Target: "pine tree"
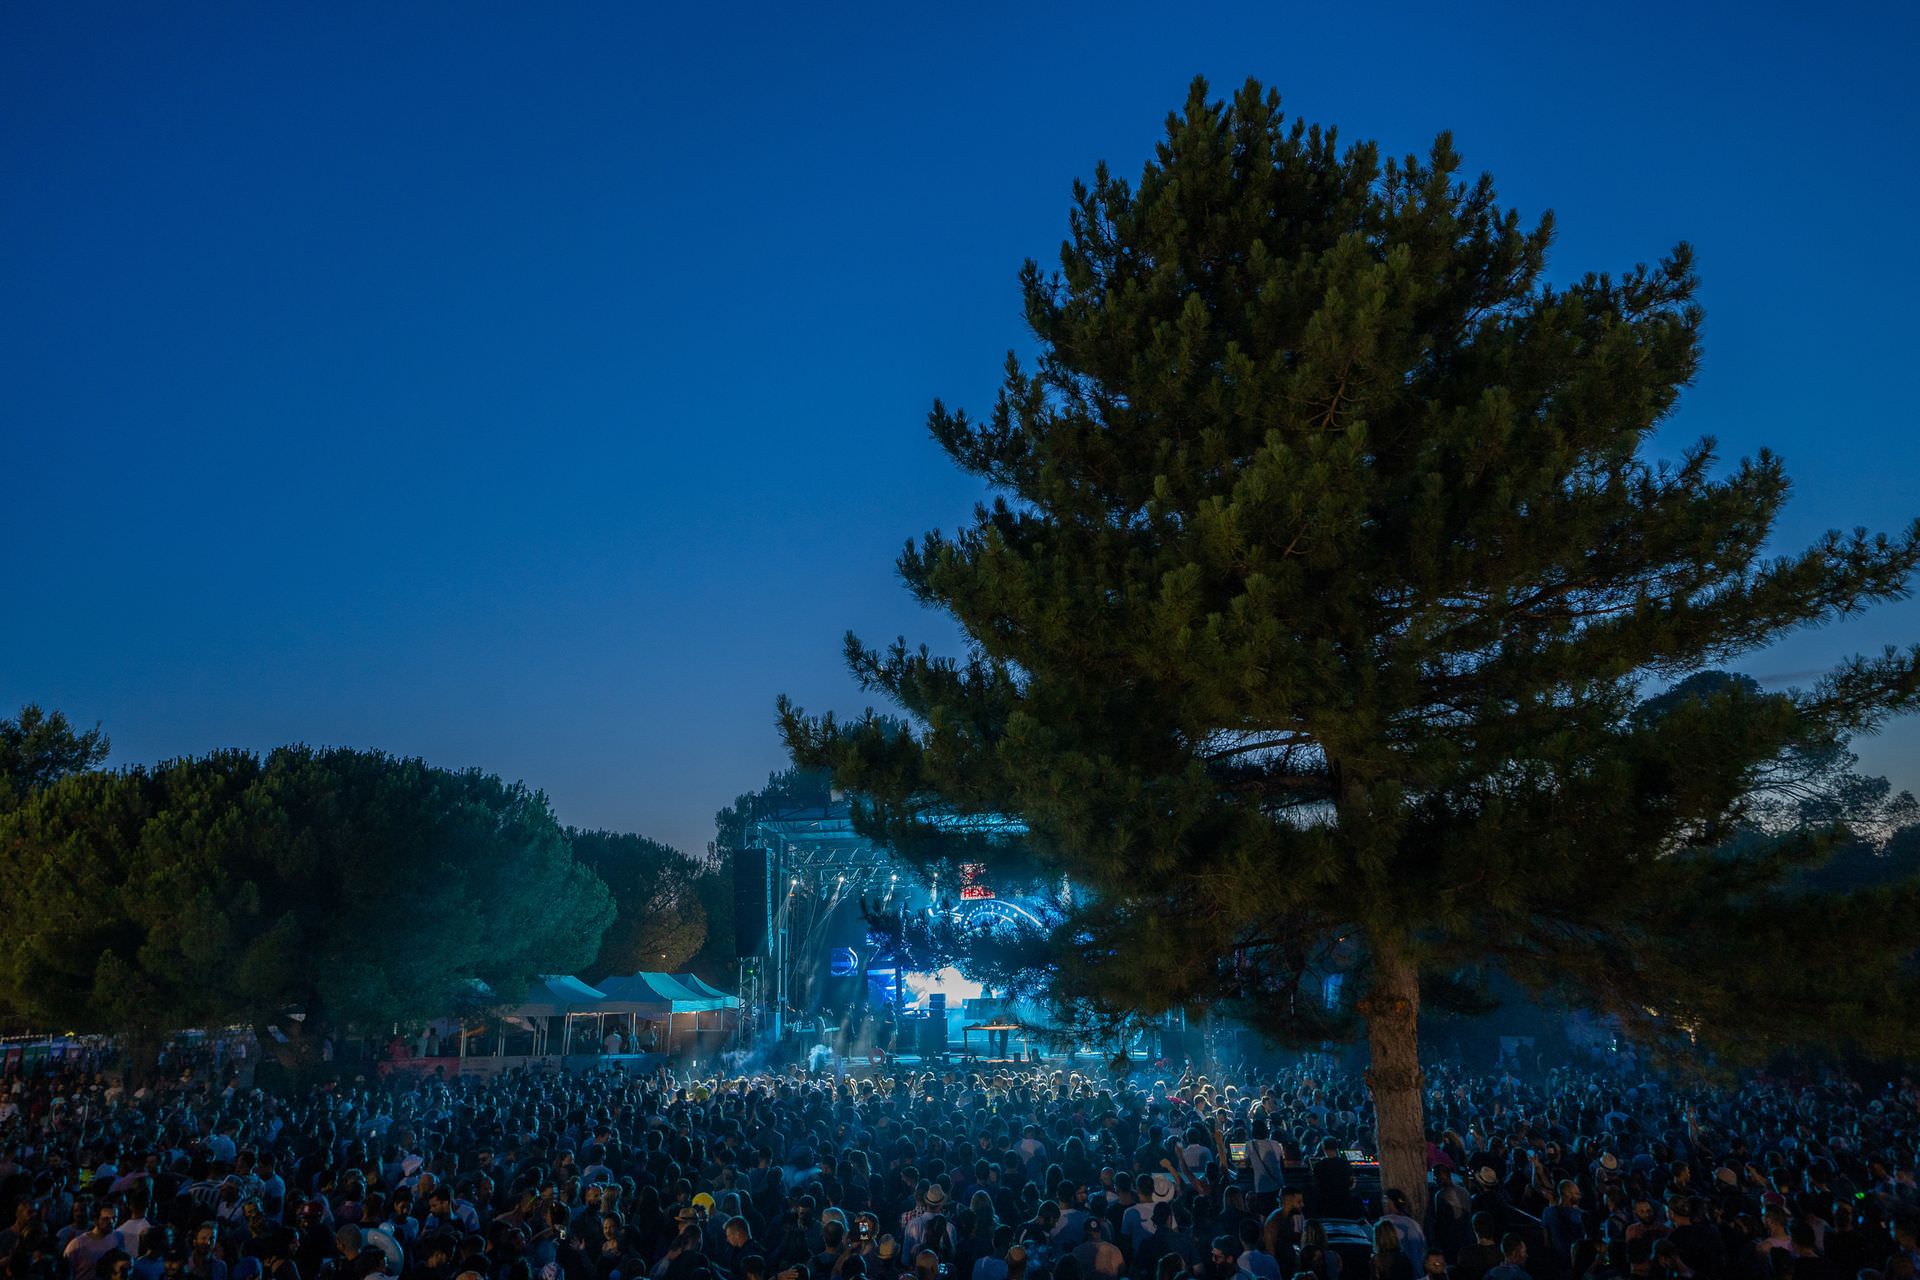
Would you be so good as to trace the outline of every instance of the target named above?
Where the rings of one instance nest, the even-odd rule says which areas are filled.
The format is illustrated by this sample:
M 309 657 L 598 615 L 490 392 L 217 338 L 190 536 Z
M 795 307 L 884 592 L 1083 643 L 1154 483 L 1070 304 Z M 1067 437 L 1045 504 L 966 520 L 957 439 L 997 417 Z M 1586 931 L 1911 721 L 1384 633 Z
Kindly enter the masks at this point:
M 910 736 L 780 706 L 792 754 L 864 797 L 863 822 L 913 858 L 946 857 L 934 814 L 1007 812 L 1027 820 L 1030 856 L 1083 894 L 1052 935 L 1059 995 L 1147 1011 L 1227 1000 L 1272 1035 L 1312 1020 L 1304 984 L 1331 965 L 1353 969 L 1388 1186 L 1424 1184 L 1417 1022 L 1423 993 L 1490 965 L 1531 988 L 1569 993 L 1647 1040 L 1755 1053 L 1807 1039 L 1885 1050 L 1915 1046 L 1911 883 L 1814 901 L 1796 887 L 1838 832 L 1728 846 L 1783 762 L 1915 705 L 1920 653 L 1853 660 L 1807 691 L 1775 695 L 1733 680 L 1650 701 L 1672 682 L 1801 628 L 1904 594 L 1920 553 L 1920 526 L 1895 537 L 1830 534 L 1801 554 L 1771 559 L 1767 541 L 1790 486 L 1773 454 L 1722 467 L 1707 440 L 1665 465 L 1647 457 L 1649 439 L 1698 368 L 1702 317 L 1686 245 L 1649 267 L 1549 284 L 1550 218 L 1526 228 L 1440 136 L 1426 156 L 1394 160 L 1282 115 L 1277 96 L 1252 83 L 1222 103 L 1198 80 L 1135 186 L 1101 169 L 1075 193 L 1058 272 L 1020 275 L 1037 360 L 1008 359 L 1002 394 L 984 421 L 935 403 L 931 434 L 996 496 L 965 529 L 909 543 L 899 567 L 914 596 L 953 615 L 972 642 L 964 660 L 847 640 L 854 674 L 912 717 Z
M 35 791 L 73 774 L 85 772 L 102 764 L 109 754 L 110 742 L 102 729 L 76 730 L 64 714 L 57 710 L 50 713 L 35 704 L 26 704 L 13 719 L 0 717 L 0 811 L 12 807 Z
M 705 948 L 710 918 L 701 894 L 701 879 L 718 874 L 713 865 L 639 834 L 568 829 L 567 835 L 574 859 L 605 883 L 615 910 L 600 940 L 598 952 L 584 971 L 593 982 L 642 970 L 679 971 Z
M 346 1027 L 380 1027 L 437 1017 L 472 996 L 474 979 L 498 994 L 520 991 L 539 974 L 572 971 L 593 957 L 614 913 L 607 888 L 574 854 L 544 795 L 477 770 L 453 771 L 376 752 L 290 746 L 259 756 L 238 749 L 110 772 L 75 772 L 45 785 L 0 815 L 0 883 L 7 885 L 10 926 L 0 933 L 0 1007 L 32 1026 L 108 1031 L 150 1051 L 179 1027 L 252 1022 L 281 1025 L 292 1039 L 274 1052 L 290 1062 L 311 1061 L 322 1037 Z M 404 928 L 395 945 L 370 945 L 369 938 Z

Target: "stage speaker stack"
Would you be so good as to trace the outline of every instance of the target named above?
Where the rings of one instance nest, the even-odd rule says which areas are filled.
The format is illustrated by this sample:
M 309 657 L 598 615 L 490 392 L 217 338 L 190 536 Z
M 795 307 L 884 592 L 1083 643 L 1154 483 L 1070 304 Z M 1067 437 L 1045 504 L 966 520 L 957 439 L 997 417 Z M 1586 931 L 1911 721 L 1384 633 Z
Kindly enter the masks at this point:
M 772 881 L 769 852 L 762 847 L 736 851 L 733 859 L 736 953 L 742 959 L 768 955 L 771 935 L 772 905 Z
M 924 1058 L 943 1057 L 947 1051 L 947 1015 L 945 994 L 936 992 L 929 995 L 927 1002 L 927 1016 L 922 1022 L 919 1047 L 920 1056 Z
M 1207 1046 L 1204 1032 L 1198 1027 L 1177 1028 L 1165 1026 L 1161 1031 L 1161 1047 L 1168 1059 L 1177 1066 L 1184 1061 L 1193 1063 L 1199 1069 L 1207 1066 Z

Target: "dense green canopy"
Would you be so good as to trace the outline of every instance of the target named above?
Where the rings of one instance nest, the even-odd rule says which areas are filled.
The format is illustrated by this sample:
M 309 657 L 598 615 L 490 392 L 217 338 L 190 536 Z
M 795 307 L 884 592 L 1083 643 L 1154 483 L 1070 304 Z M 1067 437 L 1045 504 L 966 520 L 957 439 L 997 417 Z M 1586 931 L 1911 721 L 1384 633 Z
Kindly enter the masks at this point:
M 175 1027 L 259 1020 L 311 1032 L 344 1024 L 379 1025 L 444 1015 L 480 981 L 500 991 L 523 989 L 536 974 L 569 971 L 591 960 L 614 912 L 606 888 L 573 854 L 543 795 L 477 771 L 451 771 L 375 752 L 287 747 L 259 756 L 238 750 L 121 771 L 73 773 L 37 790 L 0 819 L 0 873 L 14 925 L 0 936 L 0 1004 L 43 1025 L 155 1035 Z
M 614 918 L 602 936 L 597 954 L 582 972 L 589 981 L 646 970 L 680 970 L 703 950 L 710 924 L 702 881 L 717 875 L 715 867 L 638 834 L 568 830 L 573 855 L 606 884 L 616 908 Z

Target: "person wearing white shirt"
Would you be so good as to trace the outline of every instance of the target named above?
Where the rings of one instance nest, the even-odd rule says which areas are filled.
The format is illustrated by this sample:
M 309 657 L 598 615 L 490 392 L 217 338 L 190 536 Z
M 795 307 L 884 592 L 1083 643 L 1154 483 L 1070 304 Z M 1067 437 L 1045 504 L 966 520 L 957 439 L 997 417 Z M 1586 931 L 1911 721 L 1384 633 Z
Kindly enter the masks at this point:
M 1186 1143 L 1181 1147 L 1181 1160 L 1188 1174 L 1197 1179 L 1204 1179 L 1214 1161 L 1213 1148 L 1208 1144 L 1204 1131 L 1196 1127 L 1189 1130 Z
M 1031 1175 L 1046 1158 L 1047 1149 L 1040 1139 L 1040 1132 L 1037 1126 L 1029 1125 L 1024 1130 L 1022 1139 L 1015 1145 L 1015 1150 Z
M 1251 1173 L 1254 1207 L 1262 1216 L 1272 1212 L 1284 1187 L 1285 1150 L 1281 1143 L 1272 1137 L 1268 1123 L 1264 1118 L 1256 1118 L 1252 1123 L 1249 1140 L 1246 1145 L 1246 1160 Z
M 1085 1225 L 1090 1216 L 1088 1211 L 1080 1207 L 1069 1198 L 1063 1197 L 1060 1202 L 1061 1210 L 1059 1220 L 1048 1239 L 1055 1250 L 1070 1251 L 1084 1240 Z

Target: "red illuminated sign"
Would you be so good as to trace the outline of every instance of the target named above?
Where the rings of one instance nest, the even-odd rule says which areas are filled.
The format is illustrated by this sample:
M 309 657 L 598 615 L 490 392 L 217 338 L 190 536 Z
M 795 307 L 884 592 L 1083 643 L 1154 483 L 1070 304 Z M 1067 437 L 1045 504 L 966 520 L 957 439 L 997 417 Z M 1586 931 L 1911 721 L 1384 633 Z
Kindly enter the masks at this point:
M 984 884 L 985 865 L 978 863 L 969 863 L 960 865 L 960 899 L 965 900 L 984 900 L 993 899 L 995 895 L 991 889 Z

